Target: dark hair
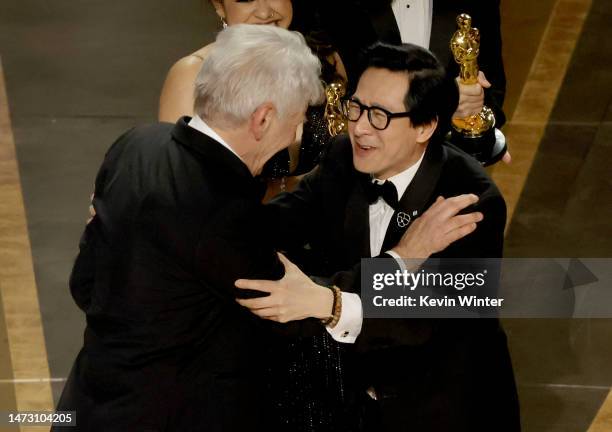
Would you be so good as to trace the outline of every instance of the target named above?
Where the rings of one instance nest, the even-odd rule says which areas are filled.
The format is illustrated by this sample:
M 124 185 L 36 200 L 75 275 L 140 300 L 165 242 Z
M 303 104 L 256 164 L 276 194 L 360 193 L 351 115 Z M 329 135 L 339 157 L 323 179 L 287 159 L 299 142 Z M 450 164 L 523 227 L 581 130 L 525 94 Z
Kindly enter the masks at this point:
M 459 99 L 457 84 L 452 78 L 447 77 L 445 69 L 431 52 L 424 48 L 413 44 L 391 45 L 378 42 L 365 50 L 362 55 L 360 71 L 364 71 L 368 68 L 380 68 L 398 72 L 407 72 L 409 79 L 409 87 L 404 99 L 405 109 L 411 113 L 410 118 L 413 125 L 418 126 L 426 124 L 436 119 L 438 120 L 438 131 L 443 132 L 444 125 L 450 124 L 451 118 L 457 107 Z
M 305 38 L 307 44 L 322 63 L 322 70 L 321 77 L 326 83 L 330 83 L 338 78 L 335 64 L 331 63 L 329 59 L 336 51 L 332 43 L 329 33 L 326 31 L 322 22 L 321 12 L 318 7 L 313 5 L 311 0 L 292 0 L 293 14 L 293 19 L 289 29 L 300 32 Z

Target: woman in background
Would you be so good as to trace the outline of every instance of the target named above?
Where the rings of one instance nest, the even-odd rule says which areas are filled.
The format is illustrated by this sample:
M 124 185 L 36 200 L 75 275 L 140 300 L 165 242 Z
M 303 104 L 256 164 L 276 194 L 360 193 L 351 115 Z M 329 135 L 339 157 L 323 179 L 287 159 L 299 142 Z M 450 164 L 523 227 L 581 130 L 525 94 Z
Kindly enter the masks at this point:
M 303 34 L 312 50 L 319 58 L 322 64 L 322 80 L 328 85 L 334 82 L 346 82 L 346 72 L 339 56 L 322 32 L 316 30 L 318 19 L 309 7 L 307 0 L 250 0 L 210 0 L 223 26 L 241 23 L 268 25 L 274 25 L 299 31 Z M 292 190 L 303 174 L 313 169 L 317 164 L 322 150 L 331 137 L 325 114 L 325 104 L 307 109 L 307 118 L 294 143 L 290 148 L 279 153 L 267 163 L 262 174 L 268 184 L 266 200 L 285 190 Z M 183 115 L 191 116 L 193 112 L 193 84 L 203 62 L 211 45 L 207 45 L 176 62 L 169 71 L 161 92 L 158 119 L 162 121 L 174 123 Z

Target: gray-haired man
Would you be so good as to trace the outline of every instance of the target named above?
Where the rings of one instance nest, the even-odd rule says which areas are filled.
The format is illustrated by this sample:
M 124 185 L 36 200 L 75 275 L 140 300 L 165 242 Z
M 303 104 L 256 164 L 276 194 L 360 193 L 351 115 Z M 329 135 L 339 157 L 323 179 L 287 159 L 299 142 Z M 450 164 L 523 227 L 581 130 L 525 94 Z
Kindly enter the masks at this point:
M 276 337 L 270 326 L 235 303 L 234 281 L 239 278 L 280 278 L 284 270 L 260 229 L 261 187 L 254 178 L 272 155 L 291 144 L 308 104 L 321 99 L 320 64 L 298 34 L 270 26 L 235 25 L 220 33 L 196 82 L 196 117 L 180 119 L 176 125 L 158 124 L 132 129 L 119 138 L 108 152 L 96 179 L 95 217 L 85 230 L 70 281 L 73 298 L 87 316 L 84 345 L 76 360 L 57 409 L 76 411 L 77 430 L 87 431 L 256 431 L 265 428 L 266 409 L 265 378 L 266 353 Z M 323 287 L 311 297 L 321 310 L 331 310 L 334 295 Z

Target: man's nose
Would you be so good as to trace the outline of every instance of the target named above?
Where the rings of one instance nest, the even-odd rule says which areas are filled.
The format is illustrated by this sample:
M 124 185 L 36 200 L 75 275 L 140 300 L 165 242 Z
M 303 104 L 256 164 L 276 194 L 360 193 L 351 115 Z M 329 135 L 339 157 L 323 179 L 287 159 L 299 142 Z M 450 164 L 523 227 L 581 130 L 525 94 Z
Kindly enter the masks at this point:
M 359 136 L 368 134 L 372 132 L 372 127 L 369 121 L 368 114 L 367 110 L 362 110 L 360 117 L 355 121 L 354 131 L 355 135 Z

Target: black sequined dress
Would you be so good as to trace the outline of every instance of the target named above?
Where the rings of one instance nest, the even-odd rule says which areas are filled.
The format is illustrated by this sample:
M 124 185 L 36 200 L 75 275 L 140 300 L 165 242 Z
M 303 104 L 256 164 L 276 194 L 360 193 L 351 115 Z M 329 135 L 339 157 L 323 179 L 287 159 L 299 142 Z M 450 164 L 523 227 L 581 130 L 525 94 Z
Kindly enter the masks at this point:
M 275 429 L 284 432 L 346 432 L 341 418 L 345 408 L 345 394 L 343 360 L 345 347 L 330 336 L 322 325 L 321 330 L 317 335 L 290 339 L 284 350 L 278 354 L 278 360 L 270 371 L 271 375 L 270 384 L 272 392 L 275 396 Z M 280 178 L 290 175 L 300 175 L 311 171 L 318 163 L 324 149 L 331 139 L 328 129 L 327 121 L 324 116 L 325 105 L 308 107 L 304 124 L 297 168 L 293 172 L 289 171 L 289 152 L 285 150 L 276 154 L 264 167 L 262 178 Z
M 275 398 L 276 427 L 282 432 L 345 432 L 340 419 L 345 409 L 345 393 L 343 363 L 344 351 L 343 344 L 336 342 L 321 325 L 321 332 L 316 335 L 290 339 L 270 371 L 271 375 L 270 386 Z M 297 168 L 294 172 L 289 172 L 289 151 L 279 153 L 269 161 L 264 171 L 268 178 L 279 178 L 283 176 L 304 174 L 313 169 L 319 161 L 322 152 L 331 138 L 324 115 L 325 106 L 315 106 L 308 109 L 306 114 Z
M 310 171 L 318 164 L 322 151 L 331 138 L 327 126 L 327 122 L 324 116 L 325 105 L 310 106 L 306 112 L 306 120 L 303 126 L 303 130 L 299 153 L 298 165 L 294 171 L 290 173 L 290 159 L 288 149 L 284 149 L 273 156 L 264 166 L 262 173 L 262 177 L 266 179 L 277 179 L 288 176 L 294 176 L 304 174 Z
M 334 340 L 323 328 L 321 333 L 315 336 L 301 337 L 290 342 L 279 356 L 277 366 L 273 368 L 271 383 L 272 392 L 275 396 L 276 430 L 284 432 L 346 432 L 342 420 L 345 409 L 344 360 L 344 346 Z

